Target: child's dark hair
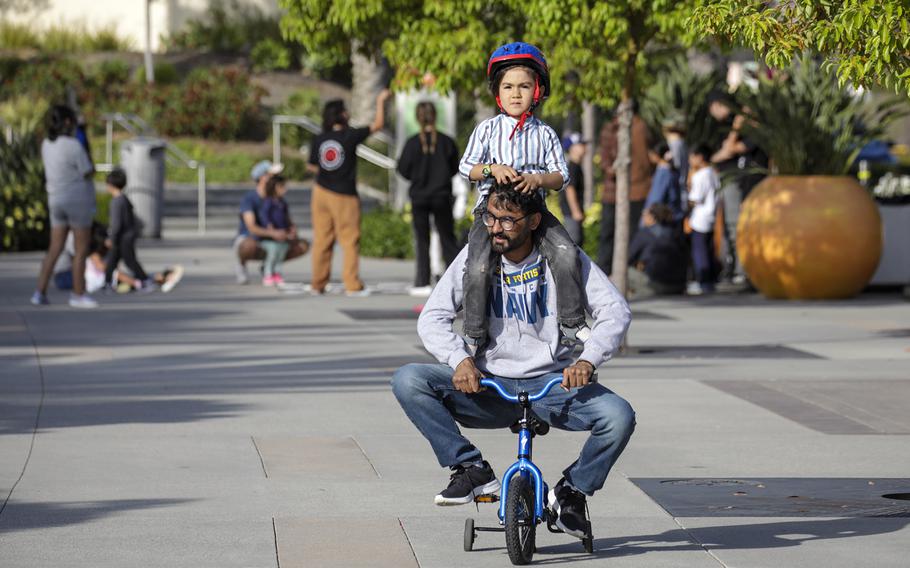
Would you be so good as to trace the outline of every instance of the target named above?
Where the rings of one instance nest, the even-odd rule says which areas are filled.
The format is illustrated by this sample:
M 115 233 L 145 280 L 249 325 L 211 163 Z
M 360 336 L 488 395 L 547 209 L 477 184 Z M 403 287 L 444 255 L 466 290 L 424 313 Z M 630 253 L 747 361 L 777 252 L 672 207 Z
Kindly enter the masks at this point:
M 331 131 L 336 124 L 344 126 L 347 126 L 346 108 L 343 100 L 339 99 L 334 99 L 329 101 L 324 105 L 322 127 L 324 132 Z
M 518 64 L 500 68 L 495 74 L 491 83 L 491 88 L 493 96 L 498 96 L 499 92 L 499 87 L 502 80 L 507 71 L 518 68 L 522 68 L 528 72 L 535 84 L 537 83 L 539 78 L 537 72 L 529 66 Z
M 72 135 L 77 124 L 77 118 L 75 113 L 70 107 L 63 105 L 54 105 L 48 112 L 46 117 L 47 125 L 47 138 L 53 142 L 56 138 L 62 135 Z
M 662 159 L 663 159 L 666 154 L 670 149 L 666 141 L 661 141 L 654 145 L 652 149 L 654 153 Z
M 106 183 L 118 189 L 123 190 L 127 183 L 127 177 L 125 171 L 118 167 L 111 171 L 106 177 Z
M 661 203 L 654 203 L 648 208 L 648 212 L 659 225 L 668 226 L 674 224 L 674 214 L 672 210 L 668 205 Z
M 693 148 L 690 152 L 691 155 L 701 156 L 708 163 L 713 153 L 709 145 L 705 143 L 700 143 Z
M 538 192 L 522 193 L 514 189 L 514 183 L 508 183 L 504 184 L 494 183 L 490 190 L 489 199 L 495 197 L 498 205 L 502 205 L 507 209 L 517 209 L 526 215 L 529 215 L 542 212 L 543 208 L 543 202 Z
M 265 193 L 267 197 L 272 198 L 278 197 L 277 190 L 278 186 L 282 185 L 286 183 L 286 179 L 279 175 L 272 175 L 268 180 L 265 187 Z

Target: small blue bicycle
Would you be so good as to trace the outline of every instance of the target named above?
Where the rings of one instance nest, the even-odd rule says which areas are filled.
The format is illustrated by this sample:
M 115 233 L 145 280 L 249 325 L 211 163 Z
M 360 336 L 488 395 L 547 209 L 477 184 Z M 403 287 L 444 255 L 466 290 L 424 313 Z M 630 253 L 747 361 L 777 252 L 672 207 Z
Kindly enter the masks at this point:
M 511 562 L 516 565 L 529 564 L 535 551 L 536 526 L 545 521 L 549 531 L 556 533 L 564 532 L 555 526 L 555 515 L 544 503 L 549 490 L 540 470 L 532 461 L 532 440 L 537 435 L 544 436 L 549 430 L 549 425 L 535 417 L 531 411 L 531 403 L 545 397 L 554 387 L 562 382 L 562 378 L 554 378 L 540 391 L 533 395 L 523 391 L 514 396 L 505 391 L 502 386 L 493 380 L 484 378 L 481 385 L 494 389 L 503 399 L 518 403 L 522 409 L 522 416 L 510 429 L 519 436 L 518 460 L 507 469 L 502 479 L 501 495 L 479 495 L 474 501 L 487 503 L 500 502 L 498 515 L 501 527 L 475 527 L 473 518 L 466 519 L 464 534 L 464 551 L 472 551 L 477 532 L 505 532 L 507 548 Z M 590 521 L 587 521 L 586 537 L 581 540 L 587 553 L 593 553 L 593 539 Z

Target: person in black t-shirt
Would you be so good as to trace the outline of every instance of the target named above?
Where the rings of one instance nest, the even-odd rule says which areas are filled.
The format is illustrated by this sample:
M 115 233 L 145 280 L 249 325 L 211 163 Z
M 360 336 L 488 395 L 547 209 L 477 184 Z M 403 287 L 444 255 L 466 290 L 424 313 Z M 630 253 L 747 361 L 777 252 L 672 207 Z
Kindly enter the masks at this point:
M 421 131 L 406 142 L 399 159 L 398 172 L 411 183 L 409 194 L 412 204 L 412 215 L 415 238 L 416 271 L 415 284 L 409 293 L 416 296 L 430 296 L 430 214 L 439 235 L 446 266 L 452 263 L 459 251 L 454 233 L 452 177 L 457 173 L 460 155 L 453 139 L 436 130 L 436 108 L 432 102 L 420 102 L 416 108 L 416 117 Z
M 384 89 L 376 99 L 376 115 L 370 127 L 352 128 L 348 126 L 349 115 L 342 100 L 333 100 L 326 103 L 323 112 L 323 132 L 313 140 L 307 169 L 316 174 L 311 205 L 313 231 L 312 258 L 313 271 L 311 289 L 314 294 L 323 294 L 330 278 L 332 253 L 336 239 L 341 246 L 343 253 L 343 280 L 347 296 L 364 296 L 369 294 L 359 276 L 360 202 L 356 186 L 356 147 L 370 135 L 382 129 L 384 125 L 384 105 L 391 93 Z
M 562 142 L 566 153 L 569 176 L 569 180 L 565 190 L 559 193 L 559 203 L 564 219 L 564 225 L 571 238 L 579 247 L 583 246 L 584 197 L 585 191 L 585 183 L 582 162 L 587 151 L 587 143 L 578 132 L 573 132 L 566 136 Z

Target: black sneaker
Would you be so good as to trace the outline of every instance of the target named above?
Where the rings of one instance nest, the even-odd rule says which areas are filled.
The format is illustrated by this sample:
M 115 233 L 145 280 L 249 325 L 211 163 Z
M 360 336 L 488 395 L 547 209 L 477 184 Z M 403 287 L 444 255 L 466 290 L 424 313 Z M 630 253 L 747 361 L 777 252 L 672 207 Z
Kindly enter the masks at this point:
M 454 468 L 447 488 L 435 496 L 435 504 L 441 506 L 447 506 L 467 504 L 473 501 L 475 496 L 497 492 L 501 489 L 501 485 L 489 464 L 484 460 L 482 467 L 472 466 L 468 467 L 458 466 Z
M 568 486 L 564 477 L 550 491 L 548 495 L 548 505 L 555 518 L 555 525 L 566 533 L 580 539 L 587 538 L 586 496 Z

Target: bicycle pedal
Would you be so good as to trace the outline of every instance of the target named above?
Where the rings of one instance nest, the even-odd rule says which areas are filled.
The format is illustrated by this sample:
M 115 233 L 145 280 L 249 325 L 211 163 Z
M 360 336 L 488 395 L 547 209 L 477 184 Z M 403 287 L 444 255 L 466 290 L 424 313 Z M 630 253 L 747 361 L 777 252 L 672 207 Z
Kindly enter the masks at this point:
M 474 499 L 476 503 L 495 503 L 500 500 L 499 495 L 495 494 L 484 494 L 476 496 Z

